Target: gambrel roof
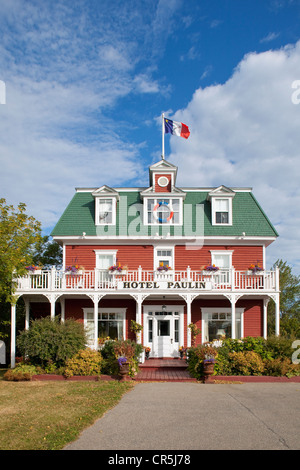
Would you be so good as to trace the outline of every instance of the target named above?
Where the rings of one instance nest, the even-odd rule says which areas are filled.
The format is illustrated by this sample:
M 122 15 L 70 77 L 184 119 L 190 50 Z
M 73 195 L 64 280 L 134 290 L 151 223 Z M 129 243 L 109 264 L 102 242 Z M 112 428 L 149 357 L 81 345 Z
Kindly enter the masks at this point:
M 204 212 L 204 232 L 202 227 L 197 226 L 196 218 L 183 217 L 182 235 L 191 236 L 203 235 L 207 237 L 240 237 L 243 233 L 251 237 L 278 237 L 277 232 L 255 198 L 250 189 L 230 189 L 234 194 L 232 205 L 233 220 L 232 225 L 220 226 L 212 225 L 211 218 L 211 204 L 208 197 L 216 188 L 196 188 L 192 189 L 182 188 L 186 195 L 183 204 L 183 213 L 189 205 L 189 211 L 195 213 L 197 205 L 202 205 Z M 98 232 L 95 223 L 95 189 L 78 189 L 53 230 L 51 235 L 56 238 L 63 237 L 81 236 L 84 231 L 87 236 L 97 236 Z M 140 209 L 144 201 L 140 194 L 148 188 L 132 188 L 124 189 L 112 188 L 121 197 L 117 205 L 116 222 L 115 232 L 117 236 L 126 236 L 128 232 L 128 226 L 137 217 L 135 207 Z M 148 226 L 143 226 L 140 235 L 150 235 L 151 231 Z M 173 235 L 174 227 L 169 225 L 169 235 Z M 128 216 L 124 218 L 125 211 L 127 211 Z M 121 210 L 123 215 L 119 217 Z M 178 234 L 178 226 L 175 233 Z

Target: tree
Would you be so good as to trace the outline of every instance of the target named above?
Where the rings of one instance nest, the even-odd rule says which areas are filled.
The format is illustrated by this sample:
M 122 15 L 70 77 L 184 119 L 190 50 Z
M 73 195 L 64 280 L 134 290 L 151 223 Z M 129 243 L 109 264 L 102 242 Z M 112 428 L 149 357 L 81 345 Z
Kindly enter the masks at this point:
M 13 281 L 14 276 L 25 274 L 26 270 L 26 266 L 32 263 L 34 247 L 41 239 L 41 224 L 33 217 L 26 214 L 26 204 L 20 203 L 16 209 L 11 205 L 7 205 L 5 199 L 1 197 L 0 202 L 0 298 L 4 298 L 8 302 L 12 301 L 15 288 Z
M 62 248 L 57 242 L 49 240 L 49 236 L 43 236 L 40 240 L 36 245 L 34 254 L 33 255 L 33 263 L 36 265 L 42 265 L 46 268 L 51 268 L 52 266 L 61 267 L 62 263 Z
M 277 266 L 279 270 L 280 298 L 280 320 L 281 334 L 284 334 L 290 337 L 294 336 L 295 337 L 299 336 L 300 328 L 300 276 L 295 275 L 292 273 L 292 269 L 287 263 L 280 259 L 275 262 L 273 269 Z M 272 299 L 268 306 L 268 335 L 274 334 L 275 314 L 275 305 Z

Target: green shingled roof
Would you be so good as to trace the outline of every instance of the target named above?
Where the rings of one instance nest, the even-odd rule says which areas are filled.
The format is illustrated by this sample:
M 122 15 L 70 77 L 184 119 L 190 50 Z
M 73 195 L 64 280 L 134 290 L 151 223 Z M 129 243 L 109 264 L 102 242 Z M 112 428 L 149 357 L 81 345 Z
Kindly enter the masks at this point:
M 116 235 L 123 236 L 130 235 L 130 229 L 139 230 L 136 235 L 148 235 L 157 233 L 162 234 L 162 230 L 167 230 L 172 235 L 201 236 L 203 232 L 202 226 L 204 222 L 204 236 L 241 236 L 244 231 L 247 236 L 277 237 L 278 234 L 261 208 L 251 192 L 247 191 L 236 192 L 232 202 L 233 218 L 233 226 L 212 226 L 211 221 L 211 204 L 207 199 L 208 191 L 187 191 L 184 203 L 184 223 L 183 227 L 159 226 L 151 227 L 138 223 L 136 208 L 141 207 L 142 201 L 140 197 L 140 191 L 120 191 L 120 200 L 117 207 L 117 219 L 116 226 L 95 227 L 95 202 L 92 192 L 77 191 L 50 235 L 57 237 L 64 236 L 80 236 L 85 232 L 87 236 L 106 235 Z M 197 204 L 203 205 L 204 211 L 203 222 L 195 217 Z

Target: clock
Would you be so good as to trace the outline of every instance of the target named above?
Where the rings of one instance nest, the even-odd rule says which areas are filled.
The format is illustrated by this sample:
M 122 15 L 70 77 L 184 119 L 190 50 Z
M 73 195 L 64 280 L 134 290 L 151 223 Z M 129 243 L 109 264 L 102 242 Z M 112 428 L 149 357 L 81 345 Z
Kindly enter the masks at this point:
M 166 176 L 163 176 L 159 177 L 157 182 L 160 187 L 165 187 L 169 184 L 169 180 Z

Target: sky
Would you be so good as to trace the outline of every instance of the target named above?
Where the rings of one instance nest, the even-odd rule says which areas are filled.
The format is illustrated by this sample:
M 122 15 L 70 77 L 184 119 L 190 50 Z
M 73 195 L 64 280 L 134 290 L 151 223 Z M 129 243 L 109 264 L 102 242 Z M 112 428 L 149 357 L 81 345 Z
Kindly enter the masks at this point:
M 105 184 L 112 187 L 148 186 L 148 167 L 161 159 L 162 147 L 161 114 L 188 125 L 191 134 L 188 140 L 169 135 L 165 135 L 165 159 L 178 166 L 177 186 L 206 187 L 251 187 L 255 196 L 279 234 L 279 238 L 267 250 L 267 268 L 271 267 L 278 258 L 287 261 L 295 274 L 300 274 L 300 184 L 300 0 L 89 0 L 0 0 L 0 195 L 10 204 L 26 203 L 28 213 L 41 222 L 44 234 L 49 234 L 72 197 L 76 187 L 100 187 Z

